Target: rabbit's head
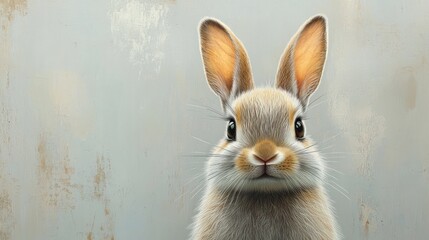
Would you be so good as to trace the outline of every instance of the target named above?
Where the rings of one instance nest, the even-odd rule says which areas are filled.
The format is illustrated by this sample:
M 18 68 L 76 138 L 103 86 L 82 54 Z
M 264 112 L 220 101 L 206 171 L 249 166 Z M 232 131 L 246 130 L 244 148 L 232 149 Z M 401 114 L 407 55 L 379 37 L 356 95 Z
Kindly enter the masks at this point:
M 324 164 L 314 145 L 307 135 L 303 119 L 303 114 L 308 106 L 309 98 L 318 87 L 322 74 L 327 51 L 327 29 L 325 17 L 315 16 L 307 21 L 290 41 L 280 60 L 275 87 L 271 88 L 254 88 L 249 59 L 243 45 L 227 26 L 215 19 L 204 19 L 200 25 L 200 42 L 206 77 L 211 88 L 220 98 L 227 121 L 225 137 L 215 149 L 208 162 L 207 171 L 209 185 L 218 187 L 225 190 L 270 192 L 275 191 L 289 191 L 316 186 L 322 181 L 324 174 Z

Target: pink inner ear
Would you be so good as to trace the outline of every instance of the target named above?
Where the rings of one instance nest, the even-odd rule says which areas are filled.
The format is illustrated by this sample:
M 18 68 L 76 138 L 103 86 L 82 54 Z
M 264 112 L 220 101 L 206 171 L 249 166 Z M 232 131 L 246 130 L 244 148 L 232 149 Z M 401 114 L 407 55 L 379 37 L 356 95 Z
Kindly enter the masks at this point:
M 324 20 L 316 20 L 309 23 L 301 32 L 295 46 L 294 57 L 295 76 L 297 81 L 297 86 L 300 93 L 306 94 L 310 94 L 314 91 L 318 84 L 322 73 L 325 60 L 326 50 L 326 46 L 325 25 Z
M 213 22 L 208 22 L 201 30 L 201 44 L 204 62 L 208 80 L 211 87 L 217 92 L 222 90 L 222 86 L 228 91 L 228 95 L 232 87 L 235 64 L 235 49 L 234 44 L 226 30 L 217 23 Z
M 237 37 L 232 33 L 230 29 L 217 20 L 211 19 L 207 19 L 200 25 L 201 47 L 207 79 L 211 87 L 221 98 L 224 103 L 229 100 L 232 95 L 234 97 L 247 90 L 253 88 L 253 83 L 249 60 L 244 47 Z

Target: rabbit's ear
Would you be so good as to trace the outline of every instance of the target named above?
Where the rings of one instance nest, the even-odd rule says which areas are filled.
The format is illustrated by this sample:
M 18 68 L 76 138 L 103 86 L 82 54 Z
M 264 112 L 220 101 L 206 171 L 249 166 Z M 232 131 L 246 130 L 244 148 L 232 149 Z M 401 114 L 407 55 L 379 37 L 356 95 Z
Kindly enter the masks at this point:
M 276 87 L 284 89 L 294 94 L 298 98 L 305 109 L 308 103 L 309 98 L 317 88 L 321 79 L 327 52 L 327 26 L 325 18 L 322 16 L 315 16 L 307 21 L 300 29 L 291 40 L 281 58 L 277 74 Z
M 202 56 L 204 64 L 207 81 L 212 89 L 221 99 L 223 106 L 229 101 L 236 97 L 243 92 L 253 88 L 253 83 L 250 64 L 247 54 L 242 44 L 229 28 L 219 21 L 214 19 L 207 18 L 202 20 L 199 28 L 200 36 L 200 43 Z

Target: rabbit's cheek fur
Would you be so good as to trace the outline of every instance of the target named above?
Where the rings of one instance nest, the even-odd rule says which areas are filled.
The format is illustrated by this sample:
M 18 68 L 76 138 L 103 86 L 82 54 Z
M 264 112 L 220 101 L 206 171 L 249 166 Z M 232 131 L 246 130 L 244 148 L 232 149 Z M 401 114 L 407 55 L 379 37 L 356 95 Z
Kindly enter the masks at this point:
M 283 153 L 285 157 L 283 161 L 279 164 L 274 166 L 276 167 L 276 169 L 282 172 L 288 173 L 296 171 L 299 167 L 299 165 L 298 160 L 296 155 L 293 151 L 288 148 L 282 147 L 283 148 L 279 148 L 279 151 Z
M 236 156 L 235 163 L 236 169 L 239 171 L 241 171 L 246 173 L 251 172 L 254 168 L 249 161 L 248 162 L 247 156 L 249 152 L 249 149 L 245 148 L 247 149 L 243 149 L 237 157 Z

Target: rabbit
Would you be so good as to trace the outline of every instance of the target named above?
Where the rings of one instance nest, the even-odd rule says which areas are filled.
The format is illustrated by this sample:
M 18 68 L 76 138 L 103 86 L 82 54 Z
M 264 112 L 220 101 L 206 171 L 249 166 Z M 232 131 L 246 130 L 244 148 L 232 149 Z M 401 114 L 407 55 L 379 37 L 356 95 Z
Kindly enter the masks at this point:
M 323 159 L 306 132 L 303 116 L 308 106 L 310 97 L 318 88 L 322 75 L 327 54 L 327 19 L 321 15 L 316 15 L 305 22 L 291 40 L 283 53 L 279 64 L 274 87 L 254 88 L 250 62 L 244 46 L 228 27 L 220 21 L 212 18 L 204 18 L 199 25 L 200 45 L 206 78 L 211 89 L 220 99 L 221 105 L 227 121 L 225 136 L 214 149 L 206 165 L 206 187 L 198 211 L 191 226 L 191 239 L 200 240 L 217 239 L 221 240 L 230 239 L 338 239 L 340 235 L 330 202 L 324 187 L 325 168 Z

